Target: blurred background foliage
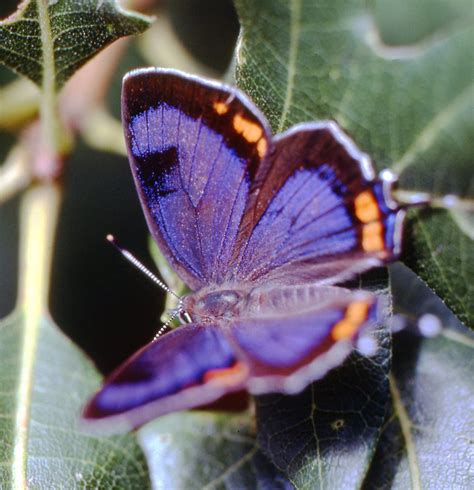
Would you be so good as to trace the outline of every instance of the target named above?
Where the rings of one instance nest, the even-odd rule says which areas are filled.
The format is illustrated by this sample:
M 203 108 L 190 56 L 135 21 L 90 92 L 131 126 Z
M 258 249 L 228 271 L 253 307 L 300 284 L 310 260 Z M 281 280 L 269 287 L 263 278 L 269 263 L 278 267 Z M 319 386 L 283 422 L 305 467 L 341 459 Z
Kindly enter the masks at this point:
M 149 254 L 148 232 L 138 200 L 126 157 L 105 151 L 94 150 L 81 137 L 68 162 L 64 178 L 66 189 L 59 223 L 53 266 L 50 300 L 52 315 L 57 325 L 90 355 L 99 368 L 106 373 L 149 340 L 156 331 L 164 300 L 163 293 L 120 257 L 105 239 L 106 234 L 112 233 L 150 267 L 154 266 Z M 143 12 L 157 16 L 157 23 L 145 33 L 127 44 L 106 94 L 106 104 L 109 111 L 118 121 L 120 117 L 120 93 L 122 76 L 131 69 L 142 66 L 166 66 L 174 61 L 184 69 L 190 63 L 189 69 L 213 76 L 220 76 L 225 72 L 231 60 L 238 33 L 238 20 L 231 0 L 206 0 L 200 1 L 172 0 L 139 2 Z M 0 207 L 0 319 L 14 309 L 17 285 L 18 238 L 18 211 L 19 199 L 15 198 Z M 0 126 L 0 162 L 4 159 L 15 140 L 12 132 Z M 0 4 L 0 19 L 15 11 L 18 1 L 8 0 Z M 0 65 L 0 85 L 12 80 L 14 76 L 11 71 Z M 92 77 L 88 82 L 93 86 L 95 82 Z

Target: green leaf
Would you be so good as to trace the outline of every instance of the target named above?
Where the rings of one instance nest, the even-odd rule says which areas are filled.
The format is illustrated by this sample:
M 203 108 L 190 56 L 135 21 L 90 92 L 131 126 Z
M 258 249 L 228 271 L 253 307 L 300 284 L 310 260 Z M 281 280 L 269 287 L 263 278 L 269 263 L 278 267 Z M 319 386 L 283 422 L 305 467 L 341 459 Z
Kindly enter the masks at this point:
M 474 224 L 474 214 L 468 213 L 464 216 L 459 212 L 435 210 L 429 213 L 411 212 L 412 219 L 406 242 L 410 247 L 410 253 L 406 253 L 406 263 L 433 287 L 438 295 L 457 313 L 458 317 L 466 325 L 474 328 L 474 250 L 473 242 Z
M 31 320 L 28 314 L 18 312 L 0 323 L 0 451 L 0 488 L 25 488 L 26 481 L 29 488 L 149 488 L 149 480 L 145 460 L 133 434 L 110 438 L 96 438 L 78 427 L 80 411 L 87 398 L 99 385 L 100 376 L 80 352 L 57 328 L 49 318 L 43 318 L 38 325 L 27 325 Z
M 472 460 L 472 438 L 474 393 L 472 381 L 474 338 L 466 328 L 464 333 L 448 330 L 437 338 L 424 340 L 409 334 L 401 334 L 394 348 L 394 374 L 391 379 L 393 398 L 393 406 L 387 417 L 387 422 L 380 440 L 366 484 L 366 488 L 390 488 L 395 489 L 418 488 L 472 488 L 474 479 L 469 467 Z
M 340 367 L 332 371 L 321 380 L 314 383 L 301 394 L 294 396 L 270 395 L 257 398 L 258 436 L 261 446 L 276 466 L 284 472 L 296 488 L 358 489 L 363 481 L 376 449 L 389 398 L 388 379 L 390 359 L 390 336 L 385 328 L 377 332 L 379 348 L 375 356 L 369 358 L 355 353 Z
M 392 403 L 364 488 L 390 488 L 394 489 L 417 488 L 472 488 L 474 480 L 471 470 L 474 417 L 472 408 L 474 404 L 474 384 L 472 380 L 472 372 L 474 368 L 474 335 L 460 323 L 441 301 L 407 269 L 395 267 L 393 284 L 398 303 L 413 314 L 433 314 L 447 326 L 435 339 L 422 338 L 409 328 L 395 337 L 394 342 L 391 384 Z
M 297 122 L 322 119 L 334 119 L 352 135 L 359 146 L 373 158 L 379 169 L 390 167 L 400 174 L 401 187 L 412 192 L 427 191 L 436 194 L 454 193 L 469 200 L 471 211 L 474 191 L 474 176 L 471 163 L 474 147 L 472 34 L 473 9 L 471 1 L 429 0 L 381 0 L 370 2 L 359 0 L 263 0 L 258 2 L 235 0 L 242 27 L 240 46 L 237 53 L 236 71 L 238 84 L 251 95 L 268 117 L 274 130 L 280 131 Z M 473 228 L 471 219 L 464 220 L 464 226 L 449 212 L 430 220 L 420 217 L 413 222 L 414 237 L 405 247 L 413 258 L 407 260 L 414 269 L 466 323 L 474 323 L 473 303 L 467 299 L 474 282 L 473 268 L 465 265 L 474 263 Z M 457 264 L 453 267 L 452 253 L 461 254 Z
M 150 18 L 123 10 L 115 0 L 29 0 L 22 3 L 16 13 L 0 23 L 0 62 L 30 79 L 38 85 L 42 85 L 45 72 L 53 71 L 57 90 L 89 59 L 106 46 L 121 37 L 142 32 L 149 26 Z M 48 69 L 52 65 L 54 70 Z
M 172 488 L 192 490 L 231 489 L 239 490 L 253 488 L 279 490 L 292 488 L 288 481 L 279 473 L 260 451 L 256 442 L 250 414 L 235 415 L 201 412 L 187 412 L 163 417 L 139 429 L 139 439 L 148 461 L 151 479 L 155 488 Z

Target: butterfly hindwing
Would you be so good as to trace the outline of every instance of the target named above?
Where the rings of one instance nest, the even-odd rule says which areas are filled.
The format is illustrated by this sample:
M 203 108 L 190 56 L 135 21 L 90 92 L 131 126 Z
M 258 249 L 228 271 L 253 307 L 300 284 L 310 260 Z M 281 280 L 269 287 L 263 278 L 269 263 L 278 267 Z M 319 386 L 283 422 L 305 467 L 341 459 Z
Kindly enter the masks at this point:
M 89 403 L 84 412 L 85 418 L 91 420 L 107 420 L 114 421 L 115 427 L 130 428 L 140 425 L 154 417 L 168 413 L 211 403 L 227 393 L 240 390 L 245 386 L 247 378 L 247 367 L 237 359 L 229 343 L 224 336 L 215 326 L 191 324 L 168 333 L 145 346 L 116 370 L 106 381 L 103 387 Z
M 189 76 L 183 76 L 172 70 L 151 70 L 132 71 L 124 80 L 122 96 L 122 114 L 131 167 L 149 227 L 162 252 L 188 286 L 195 290 L 212 282 L 221 282 L 227 270 L 252 181 L 262 156 L 267 152 L 270 137 L 265 121 L 256 108 L 236 90 Z
M 260 317 L 238 319 L 232 323 L 229 339 L 248 369 L 249 375 L 247 389 L 254 394 L 276 392 L 292 394 L 302 390 L 307 384 L 323 377 L 328 371 L 341 363 L 353 349 L 361 335 L 370 338 L 370 330 L 380 322 L 384 300 L 366 292 L 353 292 L 336 287 L 328 289 L 322 294 L 327 298 L 320 304 L 315 304 L 301 312 L 290 310 L 285 313 L 281 310 L 273 313 L 268 312 Z

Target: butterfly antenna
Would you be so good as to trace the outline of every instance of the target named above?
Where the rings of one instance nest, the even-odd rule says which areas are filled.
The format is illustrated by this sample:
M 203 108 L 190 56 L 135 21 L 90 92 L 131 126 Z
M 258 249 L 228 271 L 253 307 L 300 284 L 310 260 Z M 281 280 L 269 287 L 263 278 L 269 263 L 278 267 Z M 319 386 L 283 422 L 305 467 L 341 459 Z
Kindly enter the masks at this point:
M 169 316 L 168 320 L 163 324 L 155 335 L 153 339 L 153 341 L 157 340 L 158 338 L 171 328 L 171 325 L 174 319 L 184 311 L 182 307 L 180 306 L 170 315 Z
M 191 321 L 189 314 L 184 310 L 182 298 L 173 291 L 163 282 L 126 249 L 119 245 L 114 236 L 110 234 L 106 238 L 123 256 L 144 274 L 156 284 L 168 293 L 175 297 L 178 301 L 178 306 L 163 325 L 159 329 L 153 339 L 153 341 L 157 339 L 171 328 L 172 321 L 182 313 L 187 322 Z
M 170 327 L 171 321 L 172 321 L 172 317 L 170 317 L 170 318 L 167 322 L 163 324 L 153 338 L 153 341 L 157 340 L 160 336 L 164 334 Z
M 156 284 L 168 293 L 178 299 L 181 308 L 182 303 L 182 299 L 174 292 L 162 281 L 148 269 L 126 249 L 119 245 L 113 235 L 108 234 L 106 238 L 123 256 L 144 274 Z

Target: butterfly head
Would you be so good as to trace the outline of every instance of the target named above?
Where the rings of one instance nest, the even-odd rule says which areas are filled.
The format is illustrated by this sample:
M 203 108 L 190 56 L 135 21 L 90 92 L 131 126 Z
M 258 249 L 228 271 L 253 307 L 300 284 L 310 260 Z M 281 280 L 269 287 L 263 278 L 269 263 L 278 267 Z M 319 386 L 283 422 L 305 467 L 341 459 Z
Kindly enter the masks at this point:
M 242 291 L 228 289 L 210 290 L 208 288 L 195 294 L 188 296 L 183 299 L 183 308 L 188 313 L 192 320 L 201 323 L 214 323 L 219 320 L 229 320 L 238 316 L 242 308 L 245 296 Z

